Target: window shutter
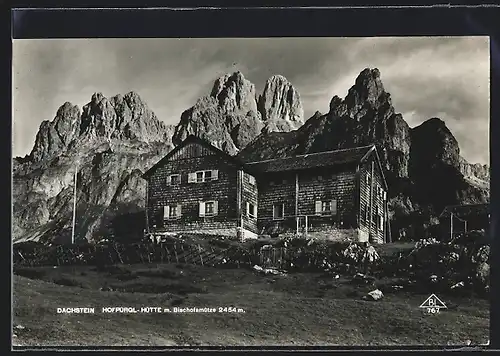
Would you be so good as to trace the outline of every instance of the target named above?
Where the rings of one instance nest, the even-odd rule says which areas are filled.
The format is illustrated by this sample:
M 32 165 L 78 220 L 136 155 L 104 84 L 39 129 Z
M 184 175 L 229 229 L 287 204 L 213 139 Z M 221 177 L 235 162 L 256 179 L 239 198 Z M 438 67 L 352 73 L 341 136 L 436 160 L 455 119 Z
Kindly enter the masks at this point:
M 385 190 L 383 193 L 383 196 L 384 202 L 387 198 L 387 193 Z
M 214 215 L 217 215 L 218 213 L 218 201 L 214 201 Z
M 315 204 L 315 212 L 316 214 L 320 214 L 322 209 L 322 202 L 320 201 L 316 201 Z
M 249 210 L 250 206 L 249 202 L 246 202 L 246 208 L 247 216 L 251 215 L 250 214 L 250 208 Z
M 337 200 L 335 199 L 331 201 L 331 211 L 332 215 L 336 215 L 337 213 Z
M 201 217 L 205 216 L 205 203 L 203 202 L 199 202 L 199 216 Z
M 218 175 L 219 171 L 217 170 L 212 170 L 212 180 L 218 180 Z
M 257 204 L 254 204 L 254 216 L 257 217 L 257 215 L 258 209 Z
M 181 208 L 182 210 L 182 205 L 178 204 L 177 207 L 177 214 L 179 217 L 182 216 L 182 212 Z
M 196 182 L 196 173 L 188 173 L 188 183 L 192 183 Z
M 166 179 L 166 185 L 171 185 L 171 177 L 169 174 Z
M 163 217 L 164 219 L 168 219 L 169 217 L 169 207 L 167 206 L 163 206 Z
M 382 215 L 381 215 L 379 220 L 380 222 L 380 230 L 384 230 L 384 219 Z

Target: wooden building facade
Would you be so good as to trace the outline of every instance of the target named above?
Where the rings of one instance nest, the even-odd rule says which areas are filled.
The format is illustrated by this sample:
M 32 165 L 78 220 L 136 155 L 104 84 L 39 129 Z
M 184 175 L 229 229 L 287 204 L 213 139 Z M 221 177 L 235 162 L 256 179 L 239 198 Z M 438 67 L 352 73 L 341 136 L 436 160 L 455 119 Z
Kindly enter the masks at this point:
M 257 197 L 257 188 L 254 177 L 243 166 L 239 161 L 208 143 L 191 135 L 143 175 L 147 182 L 146 211 L 148 232 L 169 232 L 202 231 L 231 236 L 243 233 L 246 238 L 256 237 L 257 229 L 256 214 L 247 214 L 247 210 L 256 205 Z
M 351 238 L 355 240 L 382 243 L 389 240 L 389 223 L 387 209 L 387 186 L 375 146 L 371 146 L 302 155 L 286 158 L 244 163 L 196 137 L 190 136 L 143 175 L 147 182 L 147 223 L 149 231 L 160 232 L 200 231 L 251 238 L 266 235 L 306 233 L 320 238 L 337 239 Z
M 367 146 L 356 148 L 316 153 L 280 159 L 246 163 L 255 173 L 258 181 L 259 192 L 258 225 L 260 234 L 268 235 L 274 232 L 285 233 L 306 233 L 320 238 L 337 239 L 351 238 L 355 240 L 382 243 L 388 241 L 387 186 L 375 146 Z

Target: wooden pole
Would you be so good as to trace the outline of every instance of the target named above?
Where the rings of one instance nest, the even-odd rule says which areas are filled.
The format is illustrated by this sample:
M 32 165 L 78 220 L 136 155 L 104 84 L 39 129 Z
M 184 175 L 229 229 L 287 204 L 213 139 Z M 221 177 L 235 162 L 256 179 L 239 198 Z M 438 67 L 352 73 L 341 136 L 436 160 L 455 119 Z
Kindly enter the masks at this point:
M 299 193 L 299 182 L 298 173 L 296 173 L 295 178 L 295 208 L 296 226 L 296 233 L 298 236 L 299 232 L 299 223 L 298 216 L 299 212 L 298 211 Z
M 372 160 L 371 164 L 371 168 L 370 185 L 370 210 L 369 229 L 369 235 L 371 235 L 373 236 L 372 232 L 373 228 L 373 192 L 374 172 L 374 163 Z
M 73 212 L 72 223 L 72 227 L 71 244 L 75 244 L 75 232 L 76 212 L 76 202 L 77 182 L 78 166 L 78 162 L 75 168 L 74 179 L 74 185 L 73 204 Z
M 454 213 L 450 212 L 450 239 L 453 240 L 453 214 Z
M 385 199 L 384 203 L 385 207 L 385 218 L 386 218 L 385 222 L 385 226 L 387 230 L 386 233 L 387 239 L 390 244 L 392 241 L 392 235 L 390 223 L 389 218 L 388 203 L 388 199 Z
M 150 181 L 146 180 L 146 185 L 145 210 L 146 228 L 147 233 L 149 234 L 150 232 L 149 221 L 148 210 L 148 206 L 149 198 L 148 200 L 149 192 L 149 182 Z
M 242 173 L 244 173 L 240 170 L 237 171 L 236 194 L 236 206 L 237 224 L 237 228 L 241 228 L 243 227 L 243 223 L 242 202 Z

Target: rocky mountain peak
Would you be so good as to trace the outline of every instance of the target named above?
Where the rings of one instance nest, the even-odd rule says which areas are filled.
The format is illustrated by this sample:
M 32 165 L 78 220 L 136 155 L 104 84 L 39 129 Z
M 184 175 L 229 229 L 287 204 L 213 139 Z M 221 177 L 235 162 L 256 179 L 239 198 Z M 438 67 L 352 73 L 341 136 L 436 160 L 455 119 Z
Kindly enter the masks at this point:
M 301 102 L 300 95 L 290 82 L 283 75 L 272 75 L 266 82 L 263 92 L 260 96 L 258 102 L 258 109 L 262 115 L 262 119 L 271 127 L 270 131 L 287 131 L 294 130 L 300 127 L 303 123 L 304 110 Z
M 366 68 L 359 74 L 355 81 L 355 84 L 350 88 L 346 97 L 344 100 L 344 107 L 339 110 L 337 107 L 337 111 L 343 113 L 341 109 L 353 118 L 358 120 L 375 111 L 384 111 L 387 117 L 395 113 L 391 101 L 390 94 L 385 91 L 380 72 L 377 68 L 372 69 Z
M 91 97 L 91 103 L 95 105 L 99 104 L 104 98 L 103 94 L 100 92 L 95 92 Z
M 382 93 L 384 92 L 384 88 L 383 84 L 381 80 L 381 74 L 378 68 L 366 68 L 361 71 L 355 81 L 355 84 L 353 88 L 361 94 L 364 94 L 363 99 L 370 101 L 378 97 Z
M 460 158 L 459 160 L 460 152 L 458 142 L 446 125 L 444 121 L 435 117 L 430 119 L 429 119 L 411 130 L 412 142 L 415 145 L 421 146 L 421 149 L 418 154 L 419 159 L 428 162 L 426 163 L 438 161 L 442 163 L 451 165 L 458 168 L 459 166 Z
M 277 75 L 270 78 L 266 83 L 263 94 L 257 99 L 255 85 L 246 79 L 240 71 L 223 75 L 214 81 L 210 95 L 201 97 L 193 106 L 182 113 L 180 121 L 176 128 L 173 138 L 173 143 L 177 145 L 190 135 L 196 135 L 208 141 L 232 155 L 236 154 L 262 132 L 287 132 L 297 128 L 302 124 L 303 116 L 303 110 L 299 94 L 288 81 L 282 76 Z
M 69 102 L 65 102 L 62 106 L 58 108 L 56 115 L 52 121 L 45 120 L 41 123 L 37 133 L 34 146 L 29 156 L 31 160 L 38 161 L 49 158 L 63 151 L 67 148 L 71 141 L 75 139 L 79 133 L 81 111 L 79 107 Z
M 226 74 L 218 78 L 214 83 L 210 96 L 217 99 L 221 107 L 226 111 L 240 111 L 257 113 L 257 108 L 255 100 L 255 85 L 246 79 L 241 72 L 238 71 L 231 74 Z
M 91 95 L 90 101 L 81 109 L 68 101 L 58 108 L 56 115 L 52 121 L 45 120 L 41 124 L 32 150 L 27 160 L 37 162 L 51 158 L 81 144 L 91 146 L 101 141 L 114 139 L 123 140 L 135 140 L 143 142 L 161 142 L 171 146 L 171 139 L 175 126 L 165 124 L 158 119 L 136 92 L 130 92 L 124 95 L 119 94 L 109 99 L 100 92 L 96 92 Z
M 159 120 L 151 109 L 147 105 L 137 92 L 132 91 L 123 95 L 119 94 L 114 96 L 109 99 L 103 96 L 102 93 L 94 93 L 91 98 L 90 102 L 84 106 L 82 117 L 81 132 L 82 140 L 91 141 L 102 139 L 107 139 L 136 140 L 144 142 L 164 142 L 169 143 L 173 130 Z

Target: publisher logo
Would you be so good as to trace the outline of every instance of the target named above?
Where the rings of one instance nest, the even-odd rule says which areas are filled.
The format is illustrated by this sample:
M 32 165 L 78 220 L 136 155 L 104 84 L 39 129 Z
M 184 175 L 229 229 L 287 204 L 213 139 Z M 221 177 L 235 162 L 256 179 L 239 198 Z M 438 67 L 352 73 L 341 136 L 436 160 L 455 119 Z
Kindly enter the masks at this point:
M 444 302 L 439 299 L 435 294 L 431 294 L 420 306 L 420 308 L 425 310 L 427 313 L 431 314 L 435 314 L 439 313 L 441 309 L 446 309 L 447 307 Z

